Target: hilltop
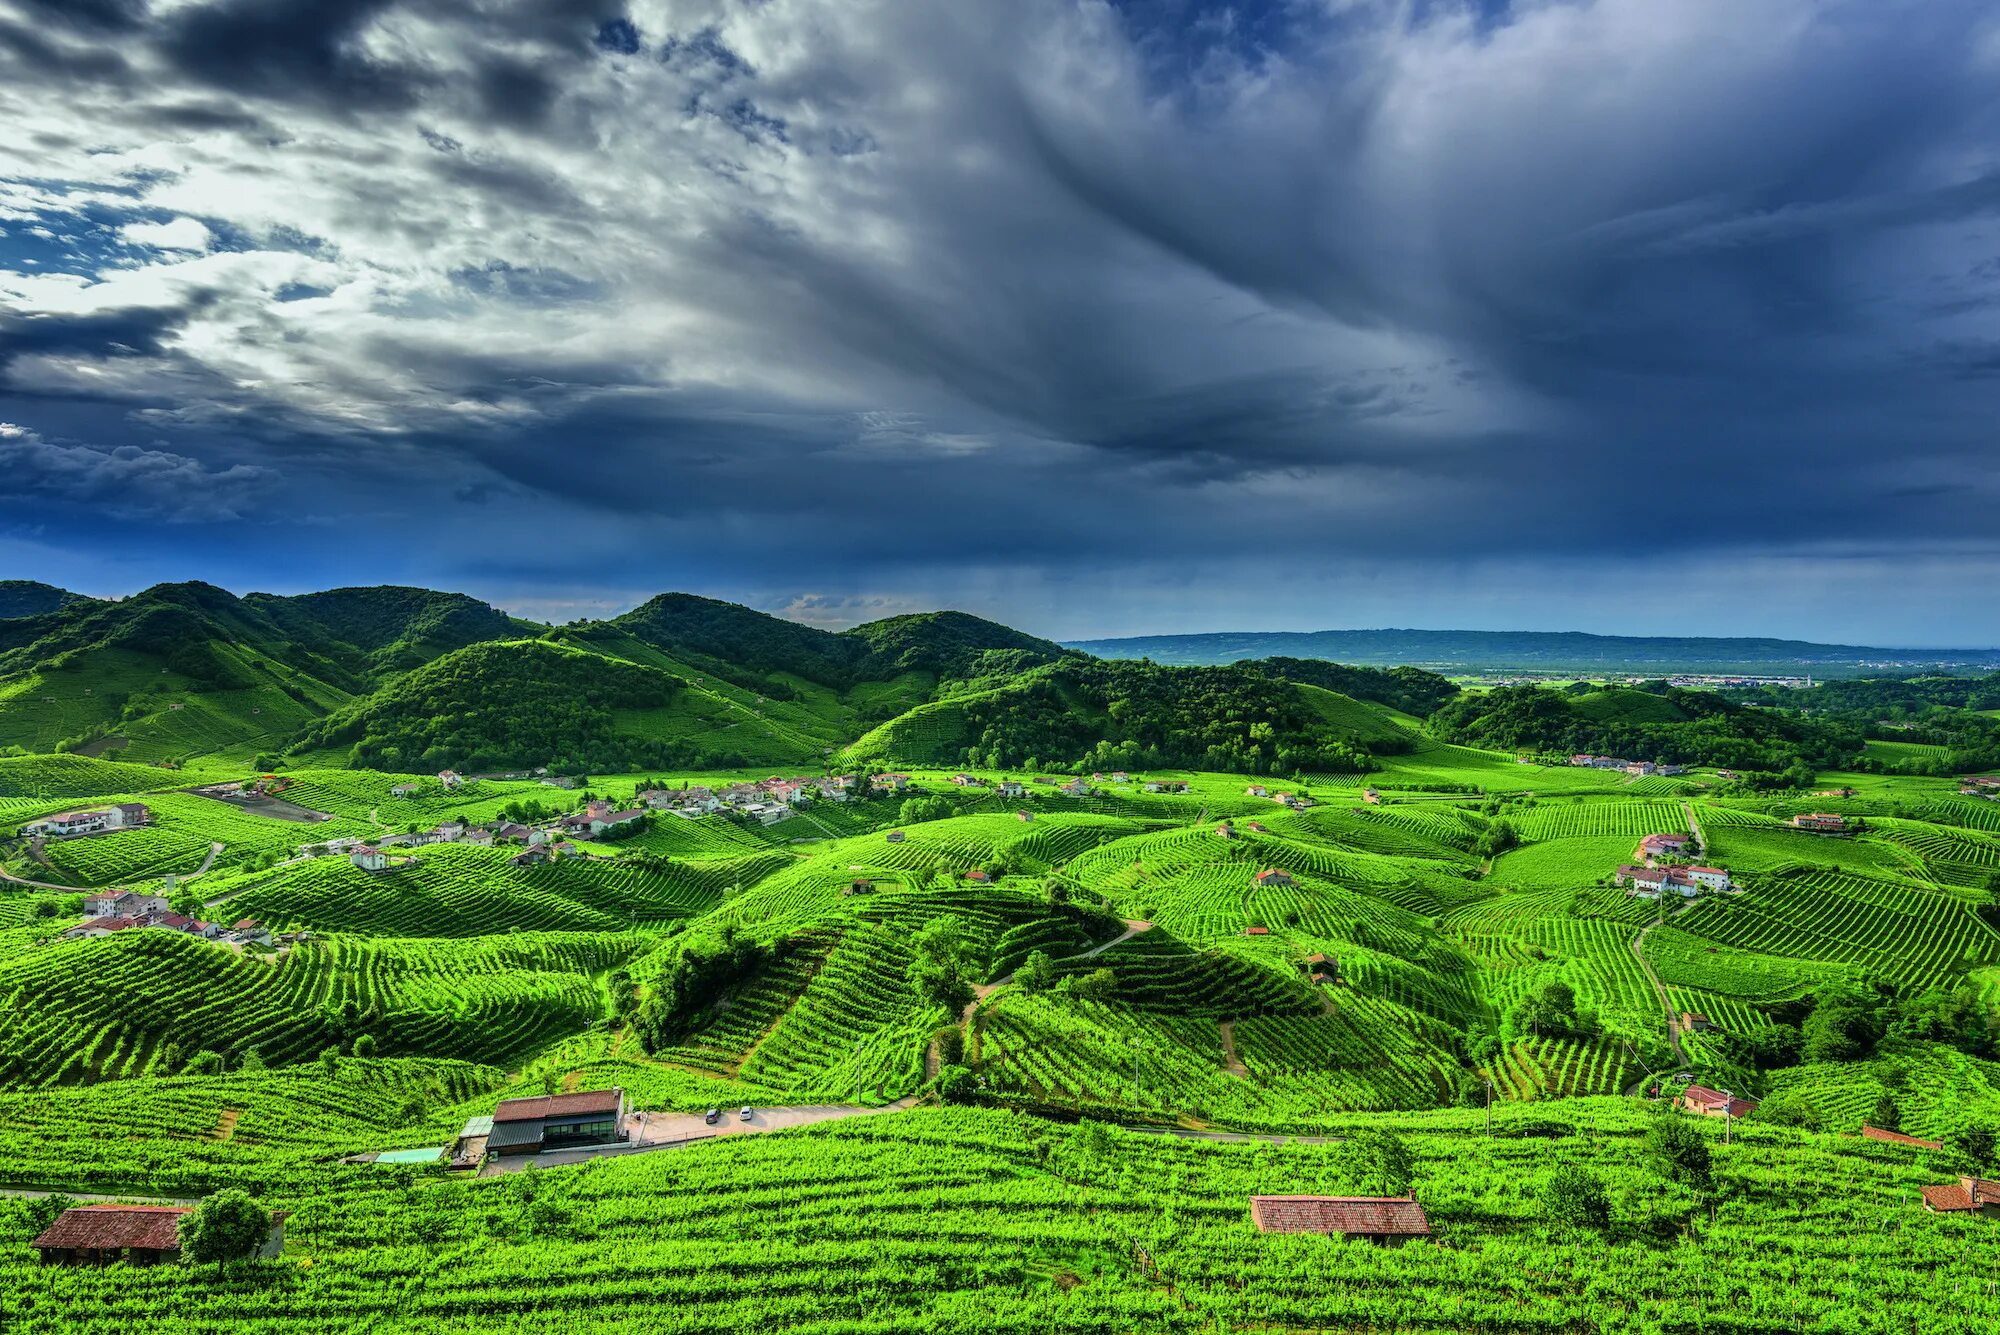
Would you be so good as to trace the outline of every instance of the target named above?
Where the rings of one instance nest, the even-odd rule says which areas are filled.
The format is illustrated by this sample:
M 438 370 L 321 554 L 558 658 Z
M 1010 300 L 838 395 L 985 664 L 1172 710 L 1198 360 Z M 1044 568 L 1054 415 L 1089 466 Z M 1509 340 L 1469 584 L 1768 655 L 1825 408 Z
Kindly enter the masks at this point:
M 42 615 L 78 603 L 92 601 L 83 596 L 45 583 L 23 580 L 0 580 L 0 620 Z

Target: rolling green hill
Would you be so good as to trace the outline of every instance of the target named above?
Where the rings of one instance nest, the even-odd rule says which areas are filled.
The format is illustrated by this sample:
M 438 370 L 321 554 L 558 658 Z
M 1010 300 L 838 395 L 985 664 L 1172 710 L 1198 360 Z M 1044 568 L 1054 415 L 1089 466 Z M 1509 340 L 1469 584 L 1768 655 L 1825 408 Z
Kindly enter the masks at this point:
M 38 616 L 91 600 L 58 587 L 34 581 L 10 579 L 0 581 L 0 620 Z

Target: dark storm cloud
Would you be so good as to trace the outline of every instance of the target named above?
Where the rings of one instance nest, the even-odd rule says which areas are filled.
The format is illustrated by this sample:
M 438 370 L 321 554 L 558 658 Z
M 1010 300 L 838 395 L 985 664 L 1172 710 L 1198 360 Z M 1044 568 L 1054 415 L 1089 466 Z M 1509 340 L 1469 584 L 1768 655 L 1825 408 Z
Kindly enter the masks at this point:
M 503 562 L 511 578 L 570 579 L 637 545 L 780 592 L 774 601 L 821 619 L 902 579 L 1005 569 L 1053 589 L 1084 571 L 1188 582 L 1268 548 L 1329 569 L 1366 549 L 1448 582 L 1484 560 L 1573 570 L 1615 548 L 1654 568 L 1849 546 L 1880 566 L 1954 552 L 2000 578 L 2000 463 L 1990 442 L 2000 369 L 2000 18 L 1969 0 L 1351 4 L 1236 3 L 943 5 L 797 0 L 673 5 L 467 0 L 204 0 L 183 6 L 0 0 L 0 112 L 22 129 L 0 160 L 0 265 L 0 311 L 0 364 L 14 395 L 124 406 L 148 433 L 183 432 L 189 460 L 216 431 L 262 443 L 273 477 L 237 498 L 405 542 L 414 515 L 437 515 L 463 549 L 491 552 L 539 505 L 570 532 Z M 118 251 L 61 241 L 113 190 L 140 196 L 153 240 Z M 802 570 L 835 571 L 849 588 L 782 594 Z M 1266 618 L 1292 615 L 1283 581 L 1253 593 Z M 169 250 L 168 226 L 216 245 Z

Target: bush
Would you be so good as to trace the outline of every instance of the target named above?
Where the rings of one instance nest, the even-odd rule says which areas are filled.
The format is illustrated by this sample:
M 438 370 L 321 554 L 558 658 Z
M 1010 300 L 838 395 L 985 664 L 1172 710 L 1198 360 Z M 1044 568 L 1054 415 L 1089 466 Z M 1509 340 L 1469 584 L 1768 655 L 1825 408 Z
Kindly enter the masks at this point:
M 215 1261 L 219 1278 L 227 1262 L 248 1258 L 267 1241 L 271 1226 L 270 1214 L 241 1189 L 228 1188 L 207 1197 L 179 1223 L 179 1238 L 183 1252 L 191 1260 L 198 1263 Z
M 1564 1163 L 1542 1179 L 1537 1191 L 1538 1210 L 1543 1220 L 1562 1229 L 1603 1231 L 1610 1223 L 1610 1200 L 1604 1184 L 1596 1175 L 1577 1165 Z

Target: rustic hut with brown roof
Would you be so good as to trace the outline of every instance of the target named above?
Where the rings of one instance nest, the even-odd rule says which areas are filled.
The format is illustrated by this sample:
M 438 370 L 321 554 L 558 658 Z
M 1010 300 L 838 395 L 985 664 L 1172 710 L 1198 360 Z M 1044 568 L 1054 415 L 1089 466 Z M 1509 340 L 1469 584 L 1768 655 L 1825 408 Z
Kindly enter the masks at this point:
M 32 1242 L 43 1264 L 101 1265 L 123 1260 L 135 1265 L 147 1265 L 179 1259 L 178 1223 L 190 1209 L 176 1206 L 95 1204 L 67 1209 Z
M 1910 1136 L 1896 1131 L 1864 1124 L 1861 1133 L 1864 1138 L 1907 1147 L 1929 1150 L 1940 1150 L 1944 1147 L 1941 1141 Z
M 1307 1232 L 1356 1237 L 1381 1245 L 1398 1246 L 1414 1238 L 1430 1237 L 1431 1231 L 1422 1208 L 1412 1197 L 1348 1197 L 1305 1195 L 1251 1196 L 1252 1219 L 1259 1232 Z

